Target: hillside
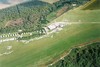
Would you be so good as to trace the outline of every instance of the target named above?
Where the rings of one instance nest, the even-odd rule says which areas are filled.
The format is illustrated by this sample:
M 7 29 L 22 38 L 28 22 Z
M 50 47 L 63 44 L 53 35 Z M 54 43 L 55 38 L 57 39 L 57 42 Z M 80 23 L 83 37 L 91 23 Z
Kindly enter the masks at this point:
M 58 62 L 54 62 L 56 63 L 52 62 L 50 66 L 51 67 L 99 67 L 100 65 L 100 61 L 98 60 L 99 58 L 99 53 L 98 53 L 100 49 L 100 43 L 92 43 L 94 44 L 89 44 L 89 45 L 81 48 L 77 48 L 76 46 L 76 48 L 72 48 L 72 50 L 69 55 L 66 53 L 65 53 L 63 58 L 61 57 Z M 81 8 L 83 8 L 83 7 L 87 5 L 82 5 L 82 6 L 74 10 L 72 10 L 64 14 L 58 18 L 53 21 L 62 21 L 66 20 L 71 22 L 72 23 L 76 23 L 77 25 L 77 22 L 82 23 L 82 22 L 86 24 L 95 24 L 93 25 L 97 24 L 100 25 L 100 19 L 99 17 L 100 9 L 97 10 L 97 6 L 99 9 L 99 6 L 100 2 L 95 1 L 95 2 L 88 6 L 88 8 L 87 6 L 85 10 Z M 90 8 L 93 8 L 93 10 L 90 10 Z M 93 36 L 95 35 L 91 36 L 91 37 L 95 37 Z M 86 51 L 87 52 L 89 53 L 87 53 L 86 55 Z M 91 52 L 91 51 L 95 51 L 93 52 Z M 92 60 L 89 59 L 91 58 Z M 100 29 L 99 27 L 98 29 Z M 81 47 L 80 45 L 79 47 Z M 96 30 L 95 31 L 96 33 Z M 90 51 L 90 52 L 89 52 L 88 51 Z M 86 62 L 87 61 L 89 62 Z
M 23 29 L 32 28 L 32 27 L 34 28 L 30 30 L 32 31 L 33 30 L 37 30 L 35 29 L 37 25 L 40 21 L 42 19 L 40 19 L 41 17 L 44 21 L 45 17 L 46 16 L 52 11 L 50 10 L 51 8 L 53 6 L 48 3 L 40 1 L 30 1 L 28 2 L 22 3 L 8 8 L 0 10 L 0 29 L 1 33 L 5 33 L 8 31 L 9 32 L 14 32 L 18 30 L 18 29 L 22 29 L 23 31 Z M 18 21 L 18 19 L 22 19 L 20 20 L 24 22 L 19 23 L 21 21 Z M 13 22 L 15 22 L 19 22 L 16 24 Z M 6 31 L 6 32 L 2 32 L 5 31 Z M 13 31 L 12 30 L 13 28 Z
M 45 18 L 49 13 L 55 11 L 53 10 L 57 8 L 52 6 L 55 6 L 53 5 L 52 5 L 46 2 L 35 0 L 37 1 L 33 0 L 35 1 L 30 1 L 16 5 L 5 9 L 0 10 L 0 32 L 3 33 L 15 32 L 19 29 L 26 29 L 26 30 L 30 28 L 30 31 L 33 31 L 37 29 L 37 24 L 38 26 L 40 22 L 40 25 L 42 23 L 43 24 L 47 23 L 47 21 L 43 21 L 47 19 Z M 21 21 L 24 21 L 20 23 L 18 23 L 20 22 L 16 20 L 21 19 Z M 14 22 L 19 22 L 16 24 L 12 22 Z M 5 31 L 7 32 L 4 32 Z
M 100 50 L 100 42 L 96 42 L 98 43 L 87 44 L 89 45 L 79 48 L 77 48 L 77 47 L 73 49 L 72 50 L 69 54 L 70 55 L 68 55 L 52 66 L 49 67 L 99 67 L 100 65 L 100 52 L 99 54 Z
M 100 17 L 99 12 L 100 14 L 100 9 L 97 10 L 95 9 L 100 7 L 100 5 L 99 7 L 100 3 L 99 0 L 96 1 L 90 5 L 89 4 L 86 8 L 86 6 L 87 2 L 85 5 L 83 5 L 76 9 L 72 10 L 70 10 L 70 11 L 65 13 L 56 20 L 55 18 L 55 21 L 62 21 L 66 20 L 67 17 L 67 21 L 68 20 L 71 22 L 86 22 L 84 23 L 89 22 L 99 22 L 100 21 Z M 93 8 L 93 10 L 88 9 L 90 8 Z M 83 7 L 85 7 L 84 10 Z M 85 10 L 84 11 L 85 8 L 87 9 Z M 95 7 L 94 8 L 94 6 L 95 6 Z M 63 18 L 63 19 L 62 20 L 62 18 Z
M 78 4 L 79 3 L 75 1 L 77 0 L 70 1 L 64 0 L 66 1 L 54 1 L 56 2 L 52 1 L 51 0 L 50 2 L 54 2 L 52 4 L 49 3 L 49 1 L 43 1 L 45 0 L 41 1 L 37 0 L 32 0 L 30 1 L 29 1 L 15 5 L 16 6 L 11 6 L 11 7 L 0 10 L 0 33 L 5 33 L 16 32 L 21 29 L 22 30 L 29 31 L 33 31 L 38 30 L 39 27 L 46 26 L 44 25 L 52 20 L 49 20 L 53 18 L 52 14 L 53 15 L 54 14 L 56 18 L 61 15 L 65 12 L 71 9 L 72 9 L 73 5 L 72 7 L 73 2 L 77 4 L 77 6 L 77 7 L 82 4 Z M 49 15 L 50 18 L 47 18 L 48 16 Z M 68 8 L 63 8 L 63 7 L 67 7 Z M 21 19 L 21 21 L 18 20 Z M 57 17 L 56 15 L 57 12 Z M 60 10 L 61 9 L 63 10 Z
M 93 10 L 100 9 L 100 0 L 94 0 L 94 2 L 90 4 L 89 5 L 84 7 L 83 9 L 88 10 L 86 9 L 90 10 L 88 9 Z
M 91 54 L 91 50 L 93 49 L 90 49 L 90 52 L 88 52 L 88 51 L 90 47 L 94 49 L 92 50 L 95 51 L 98 53 L 96 50 L 97 47 L 99 49 L 100 41 L 100 23 L 99 25 L 100 20 L 99 16 L 100 10 L 83 10 L 79 7 L 72 7 L 72 5 L 76 5 L 74 4 L 69 4 L 69 2 L 66 3 L 62 1 L 62 3 L 67 5 L 67 6 L 71 6 L 71 8 L 71 9 L 57 17 L 52 20 L 47 24 L 45 25 L 49 26 L 50 24 L 54 24 L 53 27 L 55 26 L 54 22 L 59 23 L 66 23 L 66 26 L 64 27 L 61 25 L 57 27 L 61 27 L 57 29 L 56 28 L 53 30 L 53 34 L 51 31 L 51 34 L 48 33 L 43 36 L 26 40 L 13 40 L 4 42 L 3 43 L 1 38 L 0 43 L 0 67 L 45 67 L 52 66 L 54 62 L 54 66 L 54 67 L 58 67 L 55 65 L 56 63 L 59 67 L 59 63 L 60 64 L 64 67 L 61 62 L 63 62 L 63 61 L 59 59 L 63 59 L 62 57 L 64 56 L 65 57 L 66 55 L 66 59 L 65 61 L 64 59 L 64 63 L 68 62 L 66 60 L 68 60 L 73 61 L 73 63 L 69 62 L 68 66 L 69 65 L 75 64 L 74 62 L 76 61 L 77 56 L 75 55 L 79 52 L 74 52 L 77 50 L 80 45 L 89 45 L 87 44 L 84 43 L 88 43 L 90 42 L 94 44 L 88 44 L 90 45 L 87 47 L 85 47 L 81 49 L 79 49 L 80 53 L 79 55 L 80 57 L 78 60 L 78 62 L 82 61 L 84 66 L 85 63 L 86 65 L 85 60 L 88 60 L 88 58 L 83 60 L 83 61 L 81 59 L 88 56 L 89 53 L 89 59 L 89 61 L 92 57 L 91 55 L 95 55 L 95 52 L 92 53 L 94 54 Z M 62 6 L 61 9 L 58 7 L 60 7 L 61 3 L 60 1 L 57 2 L 55 2 L 53 7 L 57 6 L 56 7 L 57 9 L 55 9 L 54 10 L 55 12 L 51 13 L 50 14 L 50 18 L 54 17 L 57 12 L 61 12 L 61 10 L 63 10 L 64 11 Z M 67 58 L 68 50 L 69 52 L 71 48 L 73 50 L 71 54 L 70 55 L 71 58 Z M 16 25 L 16 21 L 22 20 L 24 18 L 17 19 L 20 17 L 18 16 L 18 18 L 14 20 L 14 25 Z M 31 11 L 30 6 L 26 7 L 24 4 L 26 10 L 27 7 L 28 10 L 26 11 L 27 13 Z M 44 5 L 44 9 L 45 8 L 45 4 L 47 5 L 49 4 L 49 6 L 53 4 L 45 3 L 43 1 Z M 32 18 L 34 17 L 39 18 L 35 16 L 39 15 L 37 11 L 37 15 L 34 15 Z M 81 6 L 85 6 L 80 3 L 80 5 L 79 5 L 77 6 L 83 5 Z M 87 54 L 85 56 L 83 53 L 83 52 Z M 31 13 L 35 12 L 34 11 L 33 9 Z M 9 25 L 9 22 L 12 22 L 10 21 L 6 24 Z M 9 35 L 13 34 L 14 33 L 9 33 Z M 47 6 L 47 12 L 49 8 Z M 8 34 L 3 35 L 6 36 L 8 36 Z M 24 14 L 20 16 L 27 15 L 25 14 Z M 26 24 L 26 28 L 27 26 L 29 24 Z M 40 6 L 40 8 L 43 7 L 43 6 Z M 30 34 L 30 32 L 25 32 L 28 33 Z M 73 49 L 76 47 L 77 49 Z M 17 37 L 18 39 L 18 36 L 14 36 Z M 32 36 L 28 37 L 31 38 Z M 39 26 L 40 28 L 42 27 L 40 26 Z M 32 29 L 30 28 L 28 28 L 28 29 Z M 23 32 L 22 36 L 24 34 Z M 82 57 L 80 56 L 81 54 L 82 56 Z M 60 60 L 60 63 L 59 61 L 57 60 Z M 40 10 L 42 11 L 41 8 Z M 24 9 L 23 12 L 25 11 Z M 20 15 L 19 13 L 17 14 Z M 47 18 L 48 14 L 46 17 Z M 7 40 L 10 38 L 6 39 Z M 96 59 L 91 59 L 94 60 Z M 28 3 L 27 5 L 29 5 Z M 9 7 L 8 9 L 10 9 Z M 22 9 L 21 7 L 20 9 Z M 31 15 L 30 13 L 29 15 Z M 21 23 L 20 21 L 19 23 Z M 34 25 L 33 23 L 32 25 Z M 32 30 L 31 32 L 33 32 Z M 95 44 L 96 46 L 94 46 Z M 86 53 L 85 51 L 86 49 Z M 98 59 L 97 61 L 99 61 Z M 98 62 L 97 64 L 99 64 Z M 81 63 L 80 65 L 82 65 Z M 88 65 L 90 65 L 89 63 Z M 77 65 L 75 66 L 77 67 Z M 83 3 L 83 0 L 82 1 Z M 18 27 L 19 29 L 19 26 Z M 51 27 L 52 29 L 52 26 Z M 33 29 L 33 26 L 32 28 Z M 97 41 L 99 42 L 96 42 Z M 59 62 L 56 62 L 57 61 Z M 91 64 L 91 61 L 90 62 Z

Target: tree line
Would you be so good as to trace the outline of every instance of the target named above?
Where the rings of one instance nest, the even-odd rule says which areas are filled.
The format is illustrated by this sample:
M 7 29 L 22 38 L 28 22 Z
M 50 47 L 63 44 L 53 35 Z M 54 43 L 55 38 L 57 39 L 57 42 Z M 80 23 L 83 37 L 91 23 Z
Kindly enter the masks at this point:
M 53 65 L 49 67 L 99 67 L 100 65 L 100 42 L 95 42 L 97 43 L 90 44 L 84 47 L 80 48 L 76 48 L 72 49 L 72 50 L 68 56 L 64 57 L 64 59 L 62 59 Z

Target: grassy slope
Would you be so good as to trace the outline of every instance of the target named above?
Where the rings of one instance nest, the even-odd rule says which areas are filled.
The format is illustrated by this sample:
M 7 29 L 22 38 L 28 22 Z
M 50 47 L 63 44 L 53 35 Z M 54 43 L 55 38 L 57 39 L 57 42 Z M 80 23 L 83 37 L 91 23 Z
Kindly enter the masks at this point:
M 98 0 L 92 0 L 90 1 L 83 6 L 82 5 L 82 9 L 84 9 L 92 4 Z
M 44 38 L 40 40 L 29 42 L 31 43 L 26 44 L 19 42 L 14 41 L 12 42 L 6 42 L 1 44 L 3 45 L 0 45 L 0 52 L 4 52 L 5 50 L 4 46 L 5 48 L 8 45 L 12 45 L 13 47 L 14 52 L 12 54 L 3 56 L 0 56 L 0 63 L 1 67 L 42 67 L 42 65 L 40 64 L 44 64 L 44 63 L 58 58 L 62 53 L 66 51 L 72 47 L 76 45 L 78 45 L 82 43 L 92 41 L 90 40 L 100 39 L 100 24 L 94 24 L 90 22 L 98 22 L 100 21 L 98 17 L 100 16 L 98 15 L 100 11 L 99 10 L 95 10 L 91 11 L 88 12 L 88 10 L 84 11 L 77 9 L 79 10 L 72 10 L 67 13 L 66 13 L 60 17 L 56 19 L 56 21 L 60 21 L 68 19 L 69 20 L 75 22 L 73 21 L 77 21 L 82 20 L 83 24 L 71 25 L 64 28 L 64 30 L 57 34 L 53 34 L 54 36 L 54 38 Z M 93 18 L 95 17 L 95 19 L 91 19 Z M 41 66 L 37 66 L 40 65 L 41 65 Z
M 78 7 L 77 9 L 71 10 L 68 12 L 64 14 L 60 17 L 58 17 L 60 18 L 55 21 L 60 21 L 69 20 L 71 22 L 78 22 L 80 20 L 82 22 L 99 22 L 100 20 L 100 14 L 99 16 L 100 10 L 80 10 Z
M 78 21 L 85 22 L 99 22 L 100 21 L 100 17 L 99 12 L 100 14 L 100 9 L 96 10 L 95 8 L 100 8 L 100 1 L 98 0 L 95 1 L 93 0 L 93 3 L 88 5 L 86 8 L 85 6 L 88 4 L 84 5 L 82 5 L 82 6 L 76 9 L 72 10 L 71 10 L 68 12 L 67 12 L 57 19 L 56 21 L 60 21 L 69 20 L 71 22 L 80 22 Z M 88 10 L 88 9 L 92 8 L 95 10 Z M 84 6 L 85 8 L 83 9 L 87 9 L 86 10 L 82 10 L 83 8 Z M 55 20 L 54 19 L 54 21 L 55 21 Z
M 86 4 L 86 6 L 82 8 L 86 10 L 87 9 L 92 9 L 90 10 L 96 9 L 100 9 L 100 0 L 91 0 L 94 1 L 89 4 Z

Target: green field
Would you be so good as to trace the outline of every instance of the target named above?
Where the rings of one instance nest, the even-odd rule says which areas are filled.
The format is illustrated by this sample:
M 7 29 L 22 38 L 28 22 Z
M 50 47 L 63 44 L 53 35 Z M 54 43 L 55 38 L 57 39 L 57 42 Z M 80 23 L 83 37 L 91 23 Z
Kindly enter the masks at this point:
M 55 20 L 57 19 L 54 20 L 58 21 L 62 21 L 69 20 L 71 22 L 80 22 L 78 21 L 85 22 L 99 22 L 100 20 L 100 14 L 99 16 L 100 10 L 80 10 L 80 8 L 76 8 L 78 9 L 69 10 L 71 11 L 67 12 L 61 16 L 60 15 L 59 19 Z
M 14 52 L 8 55 L 0 56 L 0 67 L 45 67 L 50 64 L 54 61 L 58 59 L 59 59 L 60 55 L 61 55 L 65 52 L 66 52 L 71 48 L 72 48 L 77 45 L 79 45 L 85 42 L 89 42 L 93 40 L 100 40 L 100 26 L 99 22 L 100 22 L 99 16 L 100 10 L 80 10 L 80 8 L 75 9 L 71 10 L 70 11 L 64 14 L 58 18 L 53 21 L 62 21 L 67 20 L 71 23 L 72 22 L 81 22 L 81 24 L 74 24 L 66 26 L 63 30 L 58 33 L 51 34 L 55 37 L 52 37 L 54 38 L 48 37 L 38 40 L 36 40 L 26 44 L 27 43 L 17 42 L 18 41 L 5 42 L 1 44 L 0 45 L 0 53 L 2 53 L 9 50 L 6 49 L 7 46 L 11 45 L 14 47 L 10 50 L 14 50 L 12 51 Z
M 99 12 L 100 14 L 100 8 L 99 10 L 100 7 L 100 1 L 98 0 L 96 0 L 96 1 L 91 4 L 89 4 L 86 8 L 87 3 L 86 5 L 83 5 L 76 9 L 71 10 L 68 12 L 67 12 L 57 19 L 53 20 L 56 21 L 54 20 L 59 21 L 63 21 L 67 20 L 71 22 L 79 22 L 79 21 L 87 23 L 85 22 L 100 22 L 100 17 Z M 84 9 L 86 10 L 83 10 L 83 8 L 84 6 L 85 8 Z M 89 9 L 92 8 L 92 10 Z M 97 7 L 98 9 L 98 10 L 96 9 Z
M 14 52 L 12 54 L 3 56 L 0 57 L 0 65 L 3 67 L 40 67 L 36 65 L 40 65 L 50 61 L 54 59 L 57 59 L 58 56 L 58 59 L 60 54 L 61 54 L 70 48 L 76 45 L 78 45 L 82 43 L 91 41 L 92 40 L 99 39 L 100 37 L 100 32 L 99 28 L 100 30 L 100 25 L 96 24 L 82 24 L 78 25 L 72 25 L 68 27 L 67 26 L 64 30 L 57 34 L 53 34 L 54 36 L 54 38 L 44 38 L 40 40 L 34 41 L 27 44 L 26 44 L 19 42 L 15 42 L 17 41 L 2 43 L 2 45 L 0 45 L 0 52 L 3 52 L 7 50 L 3 48 L 6 47 L 8 45 L 12 45 L 13 47 L 13 49 L 12 49 Z

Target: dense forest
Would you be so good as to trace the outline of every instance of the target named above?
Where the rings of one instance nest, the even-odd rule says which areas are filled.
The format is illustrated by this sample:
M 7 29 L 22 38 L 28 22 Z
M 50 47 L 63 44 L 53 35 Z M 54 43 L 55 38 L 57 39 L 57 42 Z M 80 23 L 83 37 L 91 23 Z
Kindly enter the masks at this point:
M 49 66 L 52 67 L 100 67 L 100 42 L 95 42 L 97 43 L 90 44 L 84 47 L 80 48 L 76 48 L 72 49 L 72 50 L 68 56 L 64 57 L 65 58 L 61 60 L 54 64 L 55 65 Z
M 38 21 L 42 20 L 46 20 L 44 19 L 46 15 L 50 13 L 51 10 L 50 9 L 51 5 L 47 3 L 40 1 L 30 1 L 25 3 L 24 3 L 14 6 L 1 10 L 0 11 L 0 24 L 1 26 L 0 27 L 2 27 L 0 31 L 1 32 L 7 31 L 5 32 L 9 31 L 8 32 L 13 30 L 14 31 L 18 30 L 19 29 L 34 29 L 37 25 L 38 27 L 38 23 L 41 23 Z M 3 30 L 6 29 L 8 30 Z M 4 24 L 5 22 L 5 26 Z
M 83 1 L 73 0 L 60 0 L 52 4 L 46 3 L 48 2 L 44 2 L 37 0 L 33 0 L 31 1 L 30 1 L 16 5 L 5 9 L 0 10 L 0 33 L 3 33 L 16 32 L 21 29 L 21 30 L 26 31 L 30 31 L 41 30 L 43 25 L 44 26 L 46 26 L 44 25 L 50 21 L 47 20 L 47 16 L 51 13 L 57 10 L 58 9 L 59 9 L 64 6 L 67 5 L 67 8 L 66 7 L 62 8 L 63 9 L 57 12 L 57 16 L 59 16 L 68 10 L 70 9 L 68 8 L 68 7 L 72 5 L 70 4 L 74 3 L 81 4 L 86 1 L 88 0 Z M 70 7 L 71 10 L 72 7 Z

